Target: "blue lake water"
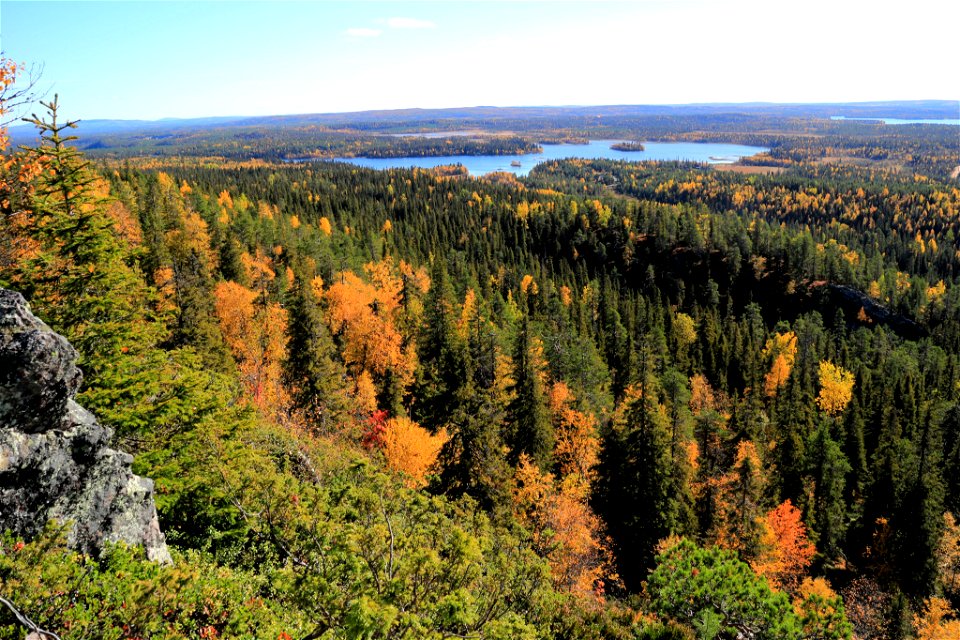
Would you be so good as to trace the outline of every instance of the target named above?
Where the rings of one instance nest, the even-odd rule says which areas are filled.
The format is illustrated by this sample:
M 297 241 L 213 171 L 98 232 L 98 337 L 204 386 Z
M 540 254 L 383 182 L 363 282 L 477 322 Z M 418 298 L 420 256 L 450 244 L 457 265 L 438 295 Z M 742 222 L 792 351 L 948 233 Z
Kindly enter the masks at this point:
M 889 125 L 918 124 L 943 124 L 947 125 L 960 126 L 960 118 L 956 119 L 906 119 L 879 117 L 875 118 L 859 118 L 839 116 L 832 116 L 831 120 L 852 120 L 861 121 L 882 122 Z
M 565 158 L 608 159 L 632 161 L 659 160 L 671 161 L 676 160 L 701 162 L 714 164 L 733 163 L 742 158 L 769 150 L 761 147 L 721 143 L 662 142 L 644 142 L 645 151 L 631 152 L 614 150 L 609 146 L 623 140 L 592 140 L 587 144 L 542 145 L 543 152 L 532 154 L 492 156 L 401 157 L 397 158 L 335 158 L 335 160 L 375 169 L 416 167 L 431 168 L 442 165 L 462 164 L 472 175 L 481 175 L 496 171 L 509 172 L 519 176 L 527 175 L 532 168 L 540 162 Z M 511 162 L 518 162 L 521 166 L 512 166 Z

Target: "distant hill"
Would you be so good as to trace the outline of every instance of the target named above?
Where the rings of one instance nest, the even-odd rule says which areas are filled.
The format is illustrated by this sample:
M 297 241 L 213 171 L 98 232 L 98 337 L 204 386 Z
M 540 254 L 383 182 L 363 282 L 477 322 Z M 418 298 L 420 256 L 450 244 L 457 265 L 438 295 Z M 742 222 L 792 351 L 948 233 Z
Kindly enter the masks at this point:
M 79 132 L 85 135 L 127 134 L 160 131 L 173 133 L 227 127 L 286 127 L 320 126 L 332 128 L 391 128 L 403 125 L 415 126 L 423 123 L 483 121 L 489 123 L 500 121 L 534 120 L 546 118 L 589 118 L 653 116 L 688 116 L 730 114 L 766 116 L 828 118 L 835 115 L 851 118 L 888 117 L 893 118 L 938 119 L 960 117 L 960 101 L 942 100 L 922 100 L 918 101 L 888 101 L 849 103 L 780 104 L 776 103 L 718 103 L 667 105 L 528 106 L 524 107 L 505 107 L 483 106 L 435 109 L 417 108 L 352 112 L 262 116 L 227 116 L 179 119 L 143 120 L 121 120 L 99 119 L 81 121 Z M 33 136 L 30 125 L 15 125 L 10 130 L 13 139 L 20 142 Z

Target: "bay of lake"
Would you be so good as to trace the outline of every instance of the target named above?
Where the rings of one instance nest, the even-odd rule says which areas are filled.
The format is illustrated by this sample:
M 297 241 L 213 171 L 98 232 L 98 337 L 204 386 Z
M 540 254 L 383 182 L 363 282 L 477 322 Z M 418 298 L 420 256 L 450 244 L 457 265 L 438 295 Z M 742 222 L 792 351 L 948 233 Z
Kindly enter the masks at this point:
M 761 147 L 722 143 L 660 142 L 644 142 L 645 151 L 618 151 L 609 147 L 624 140 L 592 140 L 587 144 L 542 145 L 542 153 L 494 156 L 485 155 L 468 156 L 374 158 L 337 158 L 333 160 L 376 169 L 419 167 L 431 168 L 443 165 L 461 164 L 473 175 L 481 175 L 496 171 L 508 172 L 524 177 L 537 163 L 567 158 L 606 159 L 630 161 L 690 161 L 714 164 L 726 164 L 769 150 Z M 512 162 L 518 162 L 521 166 L 512 166 Z
M 880 117 L 871 118 L 867 117 L 855 117 L 831 116 L 831 120 L 849 120 L 875 122 L 881 122 L 888 125 L 921 124 L 936 124 L 960 126 L 960 118 L 956 119 L 907 119 Z

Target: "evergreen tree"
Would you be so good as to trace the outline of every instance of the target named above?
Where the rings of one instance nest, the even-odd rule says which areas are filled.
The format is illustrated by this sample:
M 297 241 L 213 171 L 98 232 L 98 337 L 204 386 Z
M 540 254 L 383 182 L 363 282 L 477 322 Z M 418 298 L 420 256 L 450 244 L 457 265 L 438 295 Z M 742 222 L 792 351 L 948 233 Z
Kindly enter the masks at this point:
M 755 444 L 747 439 L 738 444 L 736 456 L 727 482 L 725 506 L 728 512 L 721 536 L 727 537 L 729 546 L 740 550 L 744 558 L 755 559 L 759 553 L 763 537 L 762 523 L 763 509 L 761 503 L 767 481 Z
M 920 431 L 917 438 L 916 472 L 904 496 L 900 515 L 895 522 L 899 536 L 900 562 L 903 575 L 902 584 L 906 592 L 914 598 L 925 598 L 935 593 L 938 573 L 937 555 L 943 528 L 943 483 L 940 475 L 942 440 L 939 422 L 931 418 L 928 411 L 920 423 Z
M 309 425 L 321 433 L 327 433 L 338 425 L 347 408 L 347 394 L 346 371 L 343 365 L 338 359 L 336 349 L 326 324 L 323 320 L 320 305 L 316 298 L 306 274 L 299 274 L 288 294 L 287 356 L 284 366 L 284 377 L 291 390 L 291 396 L 296 407 L 302 411 Z
M 846 526 L 846 508 L 844 500 L 845 479 L 851 468 L 839 445 L 831 438 L 828 423 L 822 422 L 811 445 L 809 458 L 813 465 L 811 472 L 814 482 L 813 511 L 813 520 L 808 524 L 816 534 L 818 547 L 825 560 L 831 561 L 839 557 Z
M 510 505 L 510 486 L 508 480 L 512 474 L 504 453 L 504 444 L 500 434 L 505 418 L 504 408 L 491 391 L 470 383 L 460 389 L 458 398 L 448 423 L 449 440 L 445 443 L 439 457 L 441 469 L 437 482 L 439 490 L 452 496 L 470 495 L 498 520 L 507 517 Z
M 148 425 L 162 395 L 158 390 L 164 365 L 163 354 L 155 347 L 165 331 L 149 309 L 156 293 L 147 286 L 133 267 L 132 248 L 116 236 L 113 220 L 104 211 L 105 200 L 96 195 L 96 174 L 72 143 L 77 137 L 66 135 L 77 123 L 58 121 L 58 101 L 56 95 L 53 101 L 41 104 L 48 110 L 48 119 L 30 118 L 40 133 L 40 146 L 25 150 L 47 168 L 38 176 L 28 231 L 40 248 L 36 254 L 14 266 L 7 279 L 30 285 L 25 292 L 36 311 L 56 330 L 64 334 L 79 352 L 85 382 L 80 401 L 123 435 Z
M 712 638 L 752 637 L 774 640 L 799 640 L 805 636 L 835 640 L 849 637 L 849 626 L 844 619 L 843 629 L 835 634 L 805 635 L 800 622 L 786 594 L 772 590 L 765 580 L 756 576 L 747 564 L 730 551 L 719 549 L 702 549 L 684 538 L 664 550 L 657 558 L 657 568 L 650 574 L 648 586 L 653 609 L 661 615 L 693 625 L 701 632 L 697 637 Z
M 944 443 L 943 449 L 944 455 L 944 469 L 943 476 L 946 482 L 945 491 L 945 508 L 955 514 L 960 514 L 960 403 L 954 405 L 945 413 L 941 426 L 941 430 Z
M 851 467 L 851 471 L 848 475 L 844 495 L 844 500 L 848 506 L 848 510 L 860 508 L 868 475 L 866 443 L 865 438 L 865 425 L 860 404 L 855 397 L 849 407 L 844 418 L 844 453 Z
M 603 516 L 614 543 L 620 576 L 628 590 L 638 590 L 648 570 L 652 567 L 657 542 L 671 534 L 687 533 L 689 515 L 686 497 L 676 493 L 669 420 L 657 400 L 656 380 L 651 376 L 647 376 L 642 387 L 629 401 L 621 423 L 615 424 L 603 438 L 594 499 L 597 511 Z
M 416 399 L 414 413 L 420 423 L 431 429 L 438 429 L 444 426 L 453 412 L 460 388 L 466 383 L 468 376 L 465 349 L 454 330 L 453 307 L 453 290 L 444 260 L 438 257 L 433 262 L 431 273 L 431 284 L 425 301 L 423 331 L 418 343 L 420 372 L 416 389 Z
M 517 335 L 513 357 L 513 389 L 515 396 L 508 409 L 509 423 L 509 443 L 512 461 L 516 464 L 522 454 L 527 454 L 543 471 L 550 471 L 554 446 L 554 434 L 546 403 L 546 397 L 542 379 L 543 373 L 532 349 L 532 340 L 528 316 L 524 315 L 521 328 Z
M 172 338 L 173 345 L 193 347 L 203 358 L 206 366 L 222 371 L 228 370 L 232 365 L 231 356 L 216 321 L 211 270 L 205 254 L 208 247 L 199 247 L 195 239 L 183 228 L 167 233 L 167 251 L 170 261 L 177 312 Z

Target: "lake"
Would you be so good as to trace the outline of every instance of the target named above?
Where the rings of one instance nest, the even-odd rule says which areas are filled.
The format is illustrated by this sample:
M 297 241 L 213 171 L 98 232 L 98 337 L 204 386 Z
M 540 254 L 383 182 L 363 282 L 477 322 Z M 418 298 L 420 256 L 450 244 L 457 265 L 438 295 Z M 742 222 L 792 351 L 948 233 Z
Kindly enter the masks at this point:
M 743 145 L 719 143 L 661 142 L 643 142 L 646 150 L 638 152 L 613 150 L 610 146 L 624 140 L 592 140 L 587 144 L 542 145 L 543 152 L 532 154 L 492 156 L 401 157 L 397 158 L 335 158 L 334 160 L 376 169 L 407 167 L 431 168 L 442 165 L 462 164 L 472 175 L 481 175 L 496 171 L 508 172 L 524 177 L 537 163 L 567 158 L 604 159 L 635 161 L 653 160 L 674 161 L 691 161 L 715 164 L 727 164 L 735 162 L 741 158 L 767 151 L 766 148 Z M 519 162 L 521 166 L 512 166 L 511 162 Z
M 871 118 L 865 117 L 861 118 L 838 116 L 832 116 L 831 120 L 846 120 L 865 121 L 880 122 L 890 125 L 917 124 L 943 124 L 947 125 L 960 126 L 960 119 L 906 119 L 879 117 Z

